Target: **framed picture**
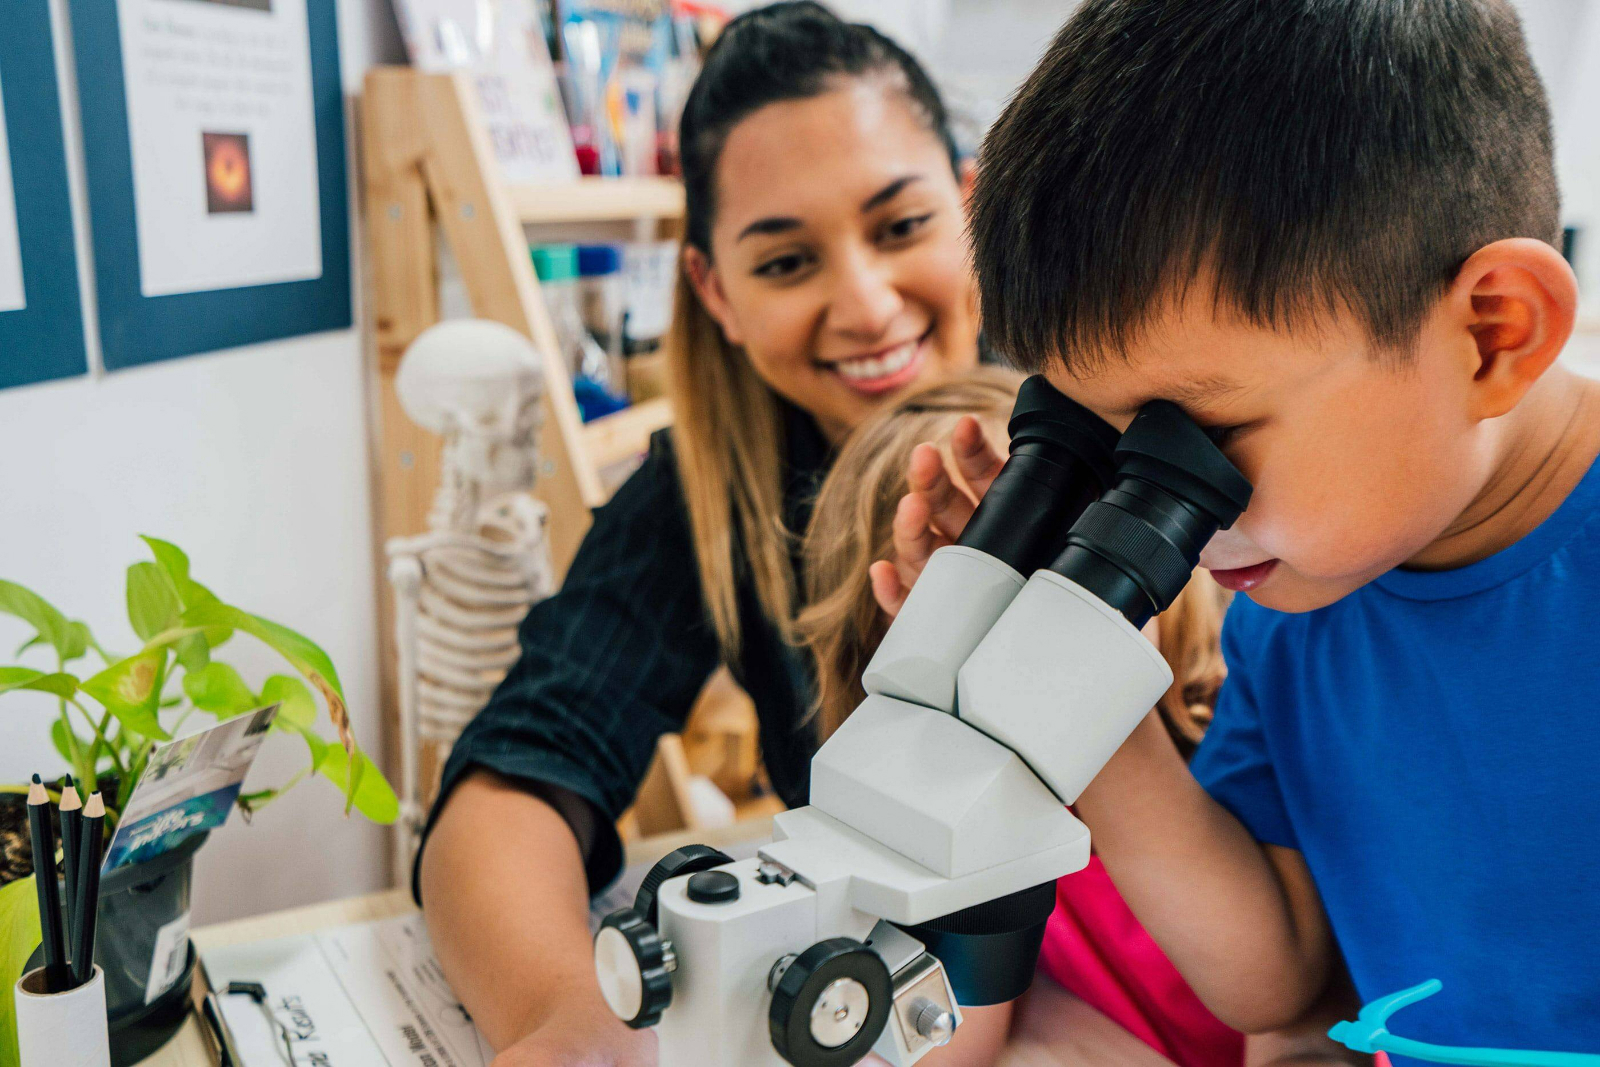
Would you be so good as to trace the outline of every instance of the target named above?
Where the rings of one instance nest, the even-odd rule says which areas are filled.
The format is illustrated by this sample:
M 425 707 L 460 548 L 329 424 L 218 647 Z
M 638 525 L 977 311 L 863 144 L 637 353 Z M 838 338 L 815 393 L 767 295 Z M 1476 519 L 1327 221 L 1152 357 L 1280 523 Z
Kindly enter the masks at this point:
M 0 33 L 0 389 L 82 374 L 87 370 L 75 246 L 49 10 L 47 0 L 24 0 L 8 6 L 5 32 Z
M 343 116 L 334 0 L 76 0 L 71 4 L 95 257 L 100 330 L 105 366 L 112 369 L 301 334 L 348 327 L 351 323 L 349 220 Z

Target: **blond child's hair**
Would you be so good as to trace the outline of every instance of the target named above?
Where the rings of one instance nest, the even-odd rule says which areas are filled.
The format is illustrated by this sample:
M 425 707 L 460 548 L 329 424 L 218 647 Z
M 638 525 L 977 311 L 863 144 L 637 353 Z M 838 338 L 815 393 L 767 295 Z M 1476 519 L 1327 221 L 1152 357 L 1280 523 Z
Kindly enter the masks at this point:
M 812 708 L 820 739 L 825 740 L 865 697 L 860 678 L 890 622 L 874 601 L 867 573 L 870 563 L 890 556 L 893 517 L 906 488 L 905 475 L 911 452 L 921 441 L 945 442 L 962 416 L 975 416 L 991 439 L 1002 439 L 1022 376 L 996 368 L 982 368 L 909 393 L 858 427 L 846 442 L 820 490 L 802 549 L 807 603 L 793 624 L 797 640 L 812 653 L 816 667 L 816 697 Z M 1208 724 L 1225 671 L 1219 648 L 1220 622 L 1226 594 L 1201 570 L 1160 620 L 1158 647 L 1174 673 L 1174 682 L 1157 705 L 1167 729 L 1186 757 L 1193 751 Z

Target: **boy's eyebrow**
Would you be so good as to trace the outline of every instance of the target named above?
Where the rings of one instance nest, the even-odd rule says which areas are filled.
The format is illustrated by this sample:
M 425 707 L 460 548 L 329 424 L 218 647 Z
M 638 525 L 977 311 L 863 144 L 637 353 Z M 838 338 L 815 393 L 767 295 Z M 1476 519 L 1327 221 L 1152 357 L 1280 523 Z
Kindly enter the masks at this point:
M 1154 391 L 1117 413 L 1134 414 L 1147 403 L 1157 399 L 1167 400 L 1182 406 L 1220 399 L 1245 391 L 1245 386 L 1235 380 L 1220 376 L 1205 376 L 1170 385 Z
M 748 236 L 780 234 L 800 228 L 802 224 L 799 218 L 774 216 L 758 219 L 741 230 L 735 241 L 741 240 Z M 908 185 L 921 179 L 922 175 L 910 174 L 894 180 L 867 198 L 860 207 L 861 212 L 866 213 L 893 199 Z

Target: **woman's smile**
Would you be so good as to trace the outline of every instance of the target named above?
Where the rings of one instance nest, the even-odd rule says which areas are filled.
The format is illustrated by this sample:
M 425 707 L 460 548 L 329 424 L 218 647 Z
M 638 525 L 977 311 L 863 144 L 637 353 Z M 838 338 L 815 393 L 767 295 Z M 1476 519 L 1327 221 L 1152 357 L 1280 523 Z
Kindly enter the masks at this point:
M 848 387 L 865 395 L 876 395 L 898 389 L 916 380 L 922 369 L 925 360 L 927 341 L 932 331 L 931 327 L 919 337 L 855 356 L 831 361 L 819 361 L 819 366 L 833 374 Z

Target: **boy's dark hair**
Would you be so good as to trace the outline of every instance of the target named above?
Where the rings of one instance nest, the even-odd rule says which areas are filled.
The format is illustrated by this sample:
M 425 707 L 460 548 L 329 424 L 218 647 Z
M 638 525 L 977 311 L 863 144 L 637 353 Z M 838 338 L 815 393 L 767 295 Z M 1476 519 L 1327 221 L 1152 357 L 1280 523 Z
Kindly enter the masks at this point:
M 1514 11 L 1498 0 L 1087 0 L 1064 27 L 984 141 L 973 200 L 971 227 L 986 333 L 1020 367 L 1035 372 L 1057 358 L 1076 371 L 1123 353 L 1157 307 L 1204 273 L 1215 285 L 1215 300 L 1258 325 L 1281 329 L 1345 307 L 1363 321 L 1376 347 L 1406 353 L 1425 314 L 1473 251 L 1497 239 L 1526 236 L 1554 243 L 1560 235 L 1548 105 Z
M 956 149 L 941 96 L 921 66 L 900 45 L 868 25 L 844 22 L 817 2 L 793 0 L 751 10 L 729 21 L 713 44 L 686 101 L 680 124 L 680 156 L 686 192 L 686 240 L 708 254 L 714 203 L 716 165 L 729 132 L 744 118 L 767 104 L 819 95 L 831 87 L 835 78 L 888 75 L 950 154 L 953 168 L 957 165 Z

